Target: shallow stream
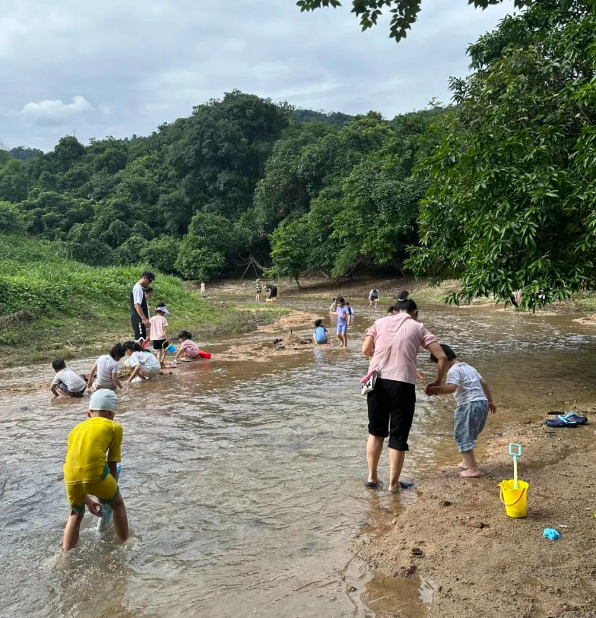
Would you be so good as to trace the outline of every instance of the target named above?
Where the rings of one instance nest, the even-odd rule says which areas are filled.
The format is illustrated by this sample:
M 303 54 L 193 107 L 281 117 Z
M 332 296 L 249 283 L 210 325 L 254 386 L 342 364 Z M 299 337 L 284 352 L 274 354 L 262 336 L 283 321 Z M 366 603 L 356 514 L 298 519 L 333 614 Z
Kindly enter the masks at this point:
M 262 618 L 422 615 L 417 584 L 396 593 L 383 576 L 372 573 L 350 553 L 352 540 L 384 525 L 409 500 L 415 499 L 415 490 L 395 496 L 362 488 L 365 475 L 366 406 L 357 384 L 367 365 L 359 350 L 364 330 L 385 312 L 351 298 L 357 314 L 348 349 L 303 347 L 293 356 L 275 352 L 272 329 L 200 344 L 215 354 L 214 360 L 184 365 L 151 383 L 132 386 L 122 396 L 118 419 L 124 427 L 122 489 L 134 534 L 124 546 L 117 545 L 109 534 L 99 538 L 87 513 L 78 549 L 61 556 L 61 536 L 68 511 L 63 490 L 62 467 L 68 433 L 84 417 L 85 401 L 50 400 L 49 392 L 34 387 L 51 379 L 51 366 L 33 366 L 5 370 L 0 377 L 0 592 L 0 617 L 110 617 L 115 618 L 199 616 L 222 618 L 253 615 Z M 532 418 L 592 393 L 595 376 L 596 329 L 573 322 L 570 316 L 534 316 L 486 308 L 452 309 L 435 305 L 421 307 L 420 321 L 482 373 L 491 385 L 500 411 L 489 419 L 486 436 L 503 426 Z M 451 398 L 427 399 L 419 386 L 417 410 L 403 477 L 414 479 L 458 460 L 451 436 Z M 279 299 L 282 305 L 320 314 L 329 326 L 328 299 L 297 296 Z M 256 352 L 234 361 L 233 348 L 251 344 Z M 422 352 L 418 369 L 428 378 L 436 372 Z M 93 358 L 70 362 L 72 368 L 89 372 Z M 422 582 L 422 599 L 432 598 L 432 583 Z M 387 478 L 386 454 L 381 461 L 382 477 Z M 299 334 L 310 336 L 311 329 L 298 329 Z M 21 390 L 28 383 L 35 385 L 31 392 Z

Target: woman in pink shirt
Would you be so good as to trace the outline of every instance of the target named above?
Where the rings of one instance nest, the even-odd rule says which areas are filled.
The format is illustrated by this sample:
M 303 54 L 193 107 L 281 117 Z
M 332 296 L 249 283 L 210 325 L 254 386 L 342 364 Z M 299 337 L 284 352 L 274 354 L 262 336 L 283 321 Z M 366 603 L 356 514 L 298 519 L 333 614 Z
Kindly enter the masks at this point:
M 408 446 L 408 439 L 414 413 L 416 399 L 415 390 L 417 358 L 418 351 L 422 347 L 430 351 L 438 359 L 438 374 L 433 386 L 441 384 L 447 368 L 447 358 L 436 338 L 417 319 L 418 312 L 415 302 L 409 298 L 407 291 L 399 295 L 396 308 L 399 313 L 378 319 L 366 334 L 361 351 L 371 359 L 370 370 L 382 366 L 375 388 L 367 397 L 369 423 L 368 427 L 369 435 L 367 446 L 368 480 L 364 483 L 368 487 L 377 487 L 379 483 L 377 469 L 385 438 L 389 437 L 390 479 L 388 489 L 394 492 L 409 485 L 399 480 Z

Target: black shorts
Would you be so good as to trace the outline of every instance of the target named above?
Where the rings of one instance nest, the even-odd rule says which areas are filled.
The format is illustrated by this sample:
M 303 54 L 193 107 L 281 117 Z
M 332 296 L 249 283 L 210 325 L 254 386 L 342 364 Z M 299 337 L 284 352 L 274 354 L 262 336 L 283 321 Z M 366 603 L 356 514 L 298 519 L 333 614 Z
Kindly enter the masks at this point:
M 405 451 L 409 450 L 408 439 L 414 415 L 416 397 L 414 384 L 387 379 L 378 378 L 374 390 L 367 395 L 369 424 L 367 429 L 371 435 L 383 438 L 389 437 L 388 447 L 396 450 Z
M 165 340 L 152 340 L 153 348 L 155 350 L 162 350 L 164 345 L 167 341 Z
M 133 329 L 135 342 L 141 339 L 146 339 L 146 335 L 147 333 L 146 328 L 141 319 L 138 315 L 131 315 L 131 321 Z

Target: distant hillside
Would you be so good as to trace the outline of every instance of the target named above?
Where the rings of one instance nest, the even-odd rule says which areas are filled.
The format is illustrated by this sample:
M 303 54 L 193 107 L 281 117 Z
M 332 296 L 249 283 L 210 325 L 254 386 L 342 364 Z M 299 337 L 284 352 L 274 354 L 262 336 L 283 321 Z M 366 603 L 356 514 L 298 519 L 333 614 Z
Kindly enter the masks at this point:
M 295 119 L 300 122 L 323 122 L 339 128 L 341 128 L 352 120 L 353 116 L 339 112 L 329 112 L 317 111 L 306 109 L 296 109 L 293 113 Z

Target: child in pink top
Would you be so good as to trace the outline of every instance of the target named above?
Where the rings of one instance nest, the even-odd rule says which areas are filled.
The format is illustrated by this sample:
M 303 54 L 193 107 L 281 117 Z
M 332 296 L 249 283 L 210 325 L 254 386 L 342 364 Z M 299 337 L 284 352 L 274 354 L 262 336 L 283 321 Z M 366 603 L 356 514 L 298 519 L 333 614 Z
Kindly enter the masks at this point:
M 166 317 L 169 313 L 164 302 L 157 304 L 156 311 L 157 315 L 152 317 L 150 320 L 151 325 L 150 329 L 150 333 L 153 349 L 158 351 L 157 357 L 162 367 L 164 367 L 168 344 L 167 330 L 168 324 Z
M 181 342 L 179 349 L 176 355 L 176 359 L 183 358 L 194 359 L 199 357 L 199 353 L 200 351 L 198 346 L 192 339 L 192 333 L 185 331 L 181 331 L 178 335 Z

